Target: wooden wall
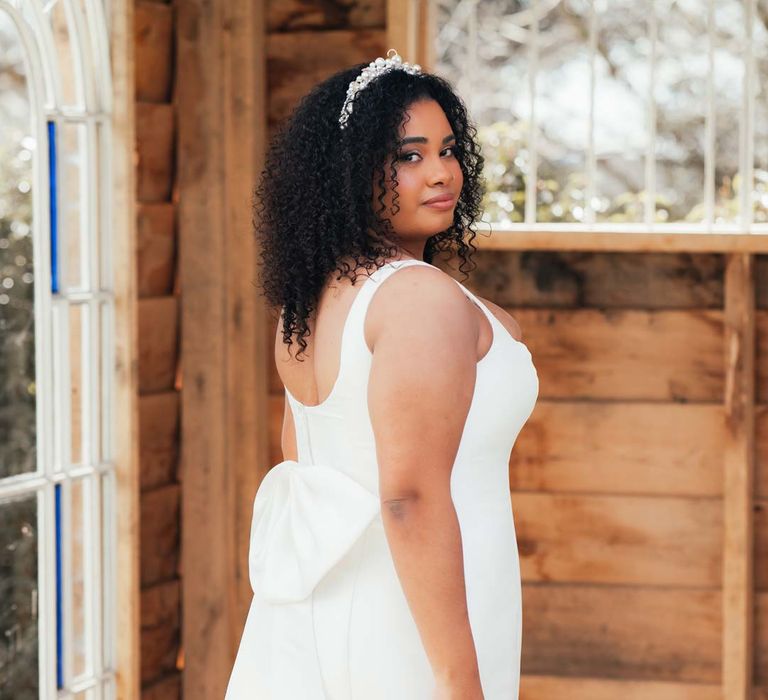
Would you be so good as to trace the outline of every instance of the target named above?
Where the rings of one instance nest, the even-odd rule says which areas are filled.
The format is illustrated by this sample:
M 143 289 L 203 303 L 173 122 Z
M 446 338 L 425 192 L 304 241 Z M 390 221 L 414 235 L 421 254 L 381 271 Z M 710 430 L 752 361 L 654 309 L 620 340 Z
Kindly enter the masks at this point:
M 750 473 L 744 461 L 751 445 L 748 429 L 749 399 L 741 390 L 752 381 L 748 370 L 725 350 L 751 320 L 726 309 L 726 255 L 711 253 L 524 252 L 484 250 L 475 255 L 478 267 L 466 285 L 506 308 L 519 320 L 540 376 L 540 399 L 512 454 L 510 476 L 524 584 L 524 634 L 521 697 L 531 700 L 646 698 L 657 700 L 704 700 L 739 697 L 749 670 L 743 647 L 749 640 L 747 580 L 729 578 L 729 569 L 750 557 L 737 551 L 750 535 L 738 512 L 745 509 L 738 482 L 727 494 L 724 476 L 731 467 L 738 477 Z M 397 14 L 408 14 L 401 1 L 388 7 L 353 5 L 346 17 L 298 2 L 273 4 L 269 15 L 268 56 L 269 80 L 268 109 L 270 130 L 314 83 L 335 69 L 382 54 L 387 46 L 421 35 Z M 765 512 L 767 480 L 760 459 L 768 450 L 768 391 L 761 380 L 756 415 L 758 482 L 755 505 L 757 606 L 758 619 L 755 682 L 768 687 L 768 608 L 762 595 L 768 584 L 768 538 Z M 757 271 L 757 379 L 768 376 L 768 284 L 759 281 L 767 261 L 761 258 Z M 270 457 L 279 462 L 284 389 L 270 357 Z M 728 314 L 736 317 L 737 330 L 728 334 Z M 738 412 L 726 404 L 739 396 Z M 387 33 L 386 21 L 400 22 Z
M 724 299 L 725 255 L 718 254 L 505 252 L 478 251 L 477 266 L 466 286 L 507 309 L 519 322 L 540 376 L 540 397 L 534 412 L 519 436 L 510 461 L 510 479 L 524 587 L 524 620 L 521 698 L 528 700 L 598 700 L 620 698 L 659 700 L 710 700 L 736 696 L 723 695 L 724 599 L 724 472 L 729 438 L 724 401 L 726 382 Z M 754 677 L 759 699 L 768 696 L 768 341 L 768 257 L 757 258 L 757 366 L 755 530 L 755 576 L 757 621 Z M 279 460 L 284 388 L 271 367 L 271 458 Z
M 734 452 L 733 422 L 727 420 L 725 397 L 733 394 L 734 366 L 727 363 L 726 255 L 706 253 L 521 252 L 490 250 L 475 255 L 479 266 L 466 286 L 506 308 L 519 320 L 541 379 L 539 404 L 519 437 L 509 467 L 524 583 L 523 698 L 706 700 L 722 697 L 724 641 L 732 628 L 723 591 L 727 508 L 725 468 Z M 180 696 L 180 542 L 178 457 L 179 399 L 177 372 L 179 301 L 175 274 L 177 199 L 174 170 L 176 127 L 174 64 L 175 6 L 153 0 L 136 0 L 136 92 L 139 241 L 142 521 L 142 680 L 145 698 Z M 388 47 L 385 0 L 339 4 L 274 0 L 266 5 L 267 136 L 312 86 L 338 69 L 384 54 Z M 756 483 L 754 495 L 754 569 L 756 618 L 754 676 L 759 698 L 768 698 L 768 407 L 768 258 L 758 257 L 756 267 Z M 261 336 L 268 380 L 269 465 L 279 462 L 283 391 L 272 360 L 273 324 Z M 229 669 L 206 670 L 219 684 Z
M 470 287 L 508 309 L 519 320 L 540 376 L 540 398 L 512 453 L 510 473 L 524 588 L 523 696 L 527 698 L 616 698 L 712 699 L 737 695 L 722 695 L 724 642 L 740 626 L 736 607 L 723 596 L 726 469 L 742 470 L 727 461 L 730 437 L 725 404 L 730 372 L 726 342 L 726 256 L 713 254 L 506 252 L 483 251 Z M 768 258 L 757 259 L 757 383 L 757 475 L 754 506 L 756 532 L 755 567 L 758 618 L 755 684 L 768 686 L 768 620 L 764 596 L 768 580 L 766 511 L 768 438 L 768 284 Z
M 181 583 L 179 567 L 180 513 L 180 484 L 177 470 L 180 393 L 177 381 L 179 313 L 176 267 L 175 145 L 174 68 L 174 6 L 158 0 L 134 0 L 137 159 L 137 245 L 139 310 L 140 472 L 141 669 L 142 699 L 161 700 L 180 697 L 180 643 Z

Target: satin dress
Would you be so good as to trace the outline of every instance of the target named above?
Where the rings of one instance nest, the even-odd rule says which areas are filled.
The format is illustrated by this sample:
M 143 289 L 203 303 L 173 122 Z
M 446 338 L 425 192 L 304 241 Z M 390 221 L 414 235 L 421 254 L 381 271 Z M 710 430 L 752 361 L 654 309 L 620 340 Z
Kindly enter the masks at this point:
M 434 690 L 433 673 L 395 569 L 381 517 L 375 442 L 367 407 L 367 387 L 372 357 L 363 337 L 365 314 L 375 293 L 388 277 L 405 266 L 430 264 L 411 259 L 389 262 L 363 279 L 343 326 L 339 375 L 327 399 L 317 406 L 304 406 L 285 389 L 296 429 L 298 460 L 282 460 L 268 471 L 255 495 L 250 535 L 249 570 L 253 596 L 224 700 L 431 700 Z M 478 363 L 474 393 L 451 476 L 451 492 L 460 525 L 468 610 L 485 700 L 512 700 L 518 698 L 522 633 L 521 579 L 508 473 L 511 450 L 538 397 L 539 380 L 528 347 L 516 339 L 472 292 L 456 282 L 486 315 L 493 329 L 492 347 Z

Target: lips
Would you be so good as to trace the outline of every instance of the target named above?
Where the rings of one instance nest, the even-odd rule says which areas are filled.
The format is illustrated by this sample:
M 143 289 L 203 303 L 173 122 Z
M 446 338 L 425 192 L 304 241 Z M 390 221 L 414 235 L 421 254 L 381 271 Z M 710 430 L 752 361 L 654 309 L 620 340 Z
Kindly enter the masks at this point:
M 446 195 L 441 195 L 437 196 L 425 201 L 423 204 L 429 204 L 445 202 L 452 202 L 455 196 L 448 194 L 444 194 Z

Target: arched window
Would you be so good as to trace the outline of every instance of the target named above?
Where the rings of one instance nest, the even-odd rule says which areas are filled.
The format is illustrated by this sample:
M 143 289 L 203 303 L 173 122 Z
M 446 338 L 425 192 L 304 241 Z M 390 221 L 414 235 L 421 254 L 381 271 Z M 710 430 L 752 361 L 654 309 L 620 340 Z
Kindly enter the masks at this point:
M 22 700 L 37 698 L 110 698 L 114 696 L 114 500 L 115 488 L 110 403 L 114 346 L 112 264 L 110 252 L 110 60 L 102 0 L 0 0 L 0 587 L 0 684 L 4 696 Z
M 488 192 L 485 217 L 495 229 L 531 230 L 537 227 L 570 229 L 690 232 L 768 232 L 768 28 L 755 0 L 712 0 L 689 3 L 664 0 L 653 2 L 582 0 L 432 0 L 434 69 L 455 83 L 470 104 L 487 159 Z

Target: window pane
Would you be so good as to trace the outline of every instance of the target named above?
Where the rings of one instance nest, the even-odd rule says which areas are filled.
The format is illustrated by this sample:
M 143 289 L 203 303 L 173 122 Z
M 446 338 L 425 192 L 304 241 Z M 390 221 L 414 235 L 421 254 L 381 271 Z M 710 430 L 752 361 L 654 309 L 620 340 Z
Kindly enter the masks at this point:
M 89 636 L 89 628 L 92 622 L 91 601 L 93 597 L 92 581 L 88 579 L 88 572 L 91 568 L 90 556 L 93 550 L 90 540 L 94 536 L 93 525 L 90 521 L 90 510 L 92 506 L 91 477 L 74 480 L 71 485 L 71 511 L 70 530 L 71 546 L 70 579 L 73 646 L 71 650 L 64 649 L 64 653 L 71 655 L 73 672 L 75 678 L 92 669 L 92 651 Z
M 714 7 L 715 12 L 714 81 L 716 142 L 715 147 L 715 223 L 736 223 L 740 216 L 740 195 L 742 178 L 739 172 L 740 138 L 740 116 L 742 109 L 744 70 L 744 60 L 743 53 L 745 37 L 745 19 L 741 0 L 716 0 Z
M 35 700 L 38 696 L 38 606 L 37 569 L 38 544 L 37 527 L 37 498 L 35 494 L 19 499 L 0 502 L 0 629 L 2 633 L 2 644 L 0 648 L 0 685 L 3 697 L 18 700 Z
M 86 368 L 84 352 L 87 348 L 84 338 L 87 328 L 87 306 L 83 304 L 74 304 L 69 307 L 69 391 L 71 430 L 71 463 L 75 464 L 87 462 L 87 455 L 84 449 L 84 372 Z
M 709 70 L 707 38 L 707 15 L 702 3 L 661 0 L 656 3 L 658 35 L 655 93 L 657 108 L 656 168 L 657 220 L 674 222 L 689 221 L 700 223 L 704 220 L 704 182 L 705 116 L 707 108 L 707 78 Z
M 60 87 L 60 97 L 62 106 L 83 108 L 83 93 L 82 78 L 80 68 L 80 57 L 76 52 L 76 45 L 73 29 L 73 22 L 66 3 L 61 0 L 54 0 L 43 5 L 48 15 L 57 54 L 56 65 Z
M 648 16 L 652 9 L 649 0 L 614 0 L 596 5 L 603 9 L 597 13 L 598 38 L 595 60 L 594 144 L 596 165 L 593 207 L 596 222 L 638 223 L 644 221 L 645 155 L 649 138 L 647 116 L 649 98 L 649 71 L 651 46 L 648 37 Z
M 535 94 L 537 129 L 538 176 L 537 193 L 537 222 L 581 222 L 585 221 L 586 155 L 588 148 L 590 70 L 588 36 L 590 0 L 564 0 L 542 18 L 539 31 L 539 67 Z
M 63 255 L 62 276 L 63 287 L 73 289 L 84 289 L 89 287 L 88 272 L 87 212 L 88 207 L 86 179 L 87 151 L 86 127 L 82 124 L 60 123 L 58 127 L 59 189 L 58 197 L 59 207 L 59 237 Z
M 753 29 L 754 75 L 755 87 L 754 136 L 755 149 L 754 156 L 754 223 L 768 223 L 768 28 L 761 18 L 768 17 L 768 0 L 757 0 L 758 11 L 755 17 Z
M 0 478 L 36 470 L 35 320 L 34 315 L 34 254 L 32 236 L 32 160 L 36 147 L 30 130 L 30 106 L 21 43 L 10 18 L 0 9 L 0 155 Z

